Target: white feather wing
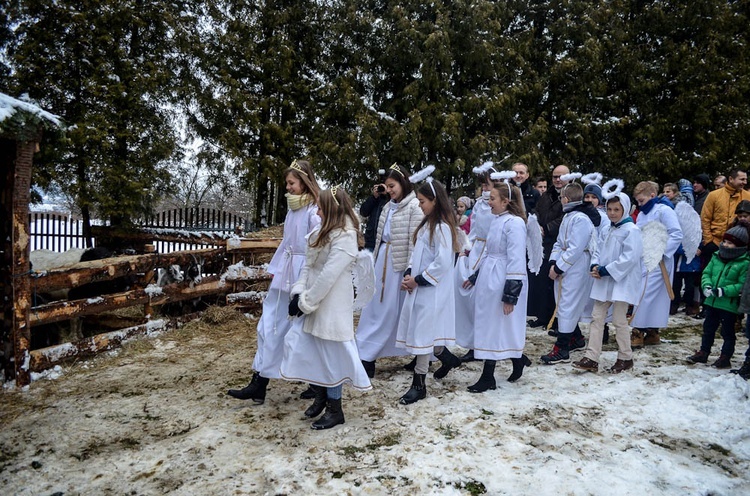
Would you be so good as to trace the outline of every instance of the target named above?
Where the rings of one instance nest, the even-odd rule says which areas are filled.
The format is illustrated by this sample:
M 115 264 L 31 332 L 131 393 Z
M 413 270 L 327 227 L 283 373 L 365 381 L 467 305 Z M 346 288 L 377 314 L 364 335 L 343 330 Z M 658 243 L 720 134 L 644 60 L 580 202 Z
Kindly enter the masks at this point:
M 701 220 L 699 215 L 691 205 L 687 202 L 678 202 L 675 208 L 679 223 L 683 233 L 682 245 L 685 252 L 686 263 L 690 263 L 694 257 L 699 246 L 702 240 L 702 235 Z
M 527 225 L 527 246 L 528 266 L 529 270 L 535 274 L 538 274 L 543 262 L 543 250 L 541 228 L 538 222 L 537 216 L 534 213 L 528 216 Z
M 361 250 L 356 257 L 352 271 L 355 290 L 354 309 L 359 311 L 368 304 L 375 294 L 375 287 L 376 281 L 374 269 L 374 261 L 372 253 L 367 250 Z
M 668 232 L 666 226 L 660 222 L 656 221 L 652 221 L 641 228 L 643 243 L 643 262 L 646 269 L 649 272 L 657 267 L 662 259 L 666 249 L 668 238 Z

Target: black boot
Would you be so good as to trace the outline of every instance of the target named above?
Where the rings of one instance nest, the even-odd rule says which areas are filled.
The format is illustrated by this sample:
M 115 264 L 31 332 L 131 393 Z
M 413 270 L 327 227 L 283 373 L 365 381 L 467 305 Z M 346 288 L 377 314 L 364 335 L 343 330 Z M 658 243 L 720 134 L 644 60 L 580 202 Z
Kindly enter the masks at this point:
M 476 361 L 478 361 L 479 360 L 475 358 L 473 349 L 469 349 L 466 354 L 461 357 L 460 358 L 461 362 L 464 363 Z
M 495 360 L 484 360 L 484 364 L 482 373 L 477 383 L 467 388 L 471 393 L 480 393 L 489 390 L 496 390 L 496 382 L 494 377 L 494 373 L 496 362 Z
M 314 390 L 315 394 L 314 400 L 312 404 L 304 413 L 305 417 L 312 418 L 316 417 L 322 413 L 326 406 L 327 400 L 327 390 L 325 387 L 314 385 L 310 385 L 310 388 Z
M 317 430 L 329 429 L 337 425 L 345 423 L 345 420 L 341 404 L 341 399 L 329 399 L 327 401 L 327 406 L 324 415 L 310 425 L 312 429 Z
M 610 335 L 609 334 L 609 329 L 608 324 L 605 323 L 603 331 L 602 344 L 608 344 L 609 342 Z
M 261 376 L 256 372 L 253 376 L 251 381 L 246 387 L 239 390 L 233 389 L 228 391 L 227 394 L 235 398 L 243 400 L 252 399 L 257 404 L 263 404 L 265 400 L 266 390 L 269 380 L 269 379 Z
M 404 370 L 411 371 L 413 372 L 416 366 L 416 360 L 417 362 L 416 356 L 407 364 L 403 366 Z
M 731 373 L 738 374 L 742 378 L 746 380 L 750 379 L 750 359 L 746 359 L 742 365 L 739 369 L 735 369 L 730 371 Z
M 300 398 L 303 399 L 314 399 L 316 395 L 315 389 L 311 384 L 307 389 L 300 394 Z
M 524 367 L 531 366 L 531 362 L 529 358 L 523 353 L 521 358 L 511 358 L 513 369 L 512 373 L 507 379 L 508 382 L 515 382 L 521 377 L 523 373 Z
M 441 379 L 445 377 L 448 373 L 452 369 L 460 367 L 462 363 L 462 360 L 450 352 L 446 346 L 444 349 L 437 357 L 441 362 L 441 366 L 435 371 L 433 375 L 435 379 Z
M 425 384 L 426 374 L 415 374 L 413 376 L 413 381 L 411 386 L 407 393 L 400 398 L 399 402 L 404 405 L 412 404 L 422 399 L 426 398 L 426 388 Z
M 371 361 L 361 360 L 363 366 L 365 370 L 368 377 L 370 378 L 374 378 L 375 372 L 375 360 Z

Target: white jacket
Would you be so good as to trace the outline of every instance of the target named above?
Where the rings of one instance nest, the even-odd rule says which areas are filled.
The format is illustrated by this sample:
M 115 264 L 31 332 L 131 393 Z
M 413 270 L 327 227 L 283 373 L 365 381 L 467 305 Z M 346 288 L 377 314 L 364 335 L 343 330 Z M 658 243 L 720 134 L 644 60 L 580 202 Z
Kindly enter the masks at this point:
M 594 280 L 591 292 L 591 298 L 598 301 L 623 302 L 630 304 L 638 304 L 641 291 L 641 260 L 643 248 L 641 231 L 632 221 L 609 229 L 603 244 L 599 246 L 591 260 L 591 265 L 604 266 L 610 275 Z
M 358 251 L 357 232 L 348 219 L 346 228 L 335 230 L 330 233 L 330 241 L 321 247 L 311 247 L 310 243 L 317 239 L 320 229 L 319 225 L 310 233 L 306 254 L 305 264 L 299 278 L 292 288 L 291 295 L 299 294 L 299 309 L 306 314 L 302 330 L 319 338 L 334 341 L 349 341 L 354 339 L 353 312 L 353 301 L 354 297 L 352 267 Z
M 390 253 L 392 258 L 394 271 L 405 272 L 414 247 L 413 240 L 413 234 L 416 230 L 423 217 L 423 213 L 419 207 L 419 203 L 414 192 L 411 192 L 397 204 L 396 209 L 392 214 L 390 235 L 391 239 Z M 379 220 L 374 252 L 375 259 L 377 257 L 382 239 L 383 229 L 391 206 L 390 202 L 384 206 Z

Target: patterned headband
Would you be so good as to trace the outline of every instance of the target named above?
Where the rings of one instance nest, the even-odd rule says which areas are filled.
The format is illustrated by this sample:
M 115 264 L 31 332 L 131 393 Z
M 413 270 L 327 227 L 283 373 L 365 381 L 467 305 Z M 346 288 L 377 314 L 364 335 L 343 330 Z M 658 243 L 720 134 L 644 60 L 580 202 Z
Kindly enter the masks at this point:
M 390 166 L 390 170 L 396 171 L 397 172 L 403 177 L 405 177 L 403 173 L 397 163 L 395 163 Z
M 295 159 L 290 166 L 291 169 L 293 169 L 306 176 L 308 176 L 307 172 L 306 172 L 302 169 L 300 165 L 299 166 L 296 159 Z

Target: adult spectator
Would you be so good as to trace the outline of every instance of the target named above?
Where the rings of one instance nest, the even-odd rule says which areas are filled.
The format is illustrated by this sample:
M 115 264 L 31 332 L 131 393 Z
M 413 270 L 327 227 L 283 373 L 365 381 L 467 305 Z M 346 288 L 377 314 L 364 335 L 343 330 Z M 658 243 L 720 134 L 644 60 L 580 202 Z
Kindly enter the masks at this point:
M 711 182 L 710 177 L 706 174 L 699 174 L 693 178 L 694 208 L 700 216 L 702 207 L 709 192 Z
M 732 226 L 737 205 L 743 200 L 750 200 L 750 192 L 744 190 L 747 183 L 747 172 L 737 169 L 732 169 L 728 174 L 727 180 L 724 186 L 709 193 L 706 198 L 701 211 L 701 222 L 703 234 L 703 242 L 704 248 L 701 255 L 709 257 L 716 251 L 723 238 L 724 233 Z
M 714 179 L 713 184 L 714 182 L 714 190 L 716 190 L 721 188 L 726 184 L 727 180 L 726 176 L 722 175 L 717 175 Z
M 561 176 L 570 173 L 569 168 L 564 165 L 559 165 L 554 168 L 552 175 L 552 186 L 540 198 L 536 206 L 536 213 L 543 232 L 543 249 L 544 261 L 538 275 L 529 277 L 528 315 L 538 317 L 530 323 L 531 328 L 546 325 L 551 319 L 555 309 L 554 282 L 548 275 L 550 269 L 549 258 L 557 237 L 564 213 L 560 199 L 560 192 L 567 182 L 562 180 Z
M 379 183 L 373 186 L 372 191 L 372 195 L 367 198 L 360 208 L 360 215 L 367 219 L 364 235 L 364 248 L 372 252 L 374 249 L 376 239 L 378 223 L 383 206 L 388 202 L 390 198 L 386 191 L 383 182 L 385 174 L 385 170 L 381 169 L 379 171 Z
M 514 181 L 521 191 L 527 215 L 533 213 L 534 213 L 537 203 L 540 197 L 540 193 L 536 190 L 529 180 L 528 165 L 521 163 L 516 163 L 512 166 L 512 170 L 517 173 Z

